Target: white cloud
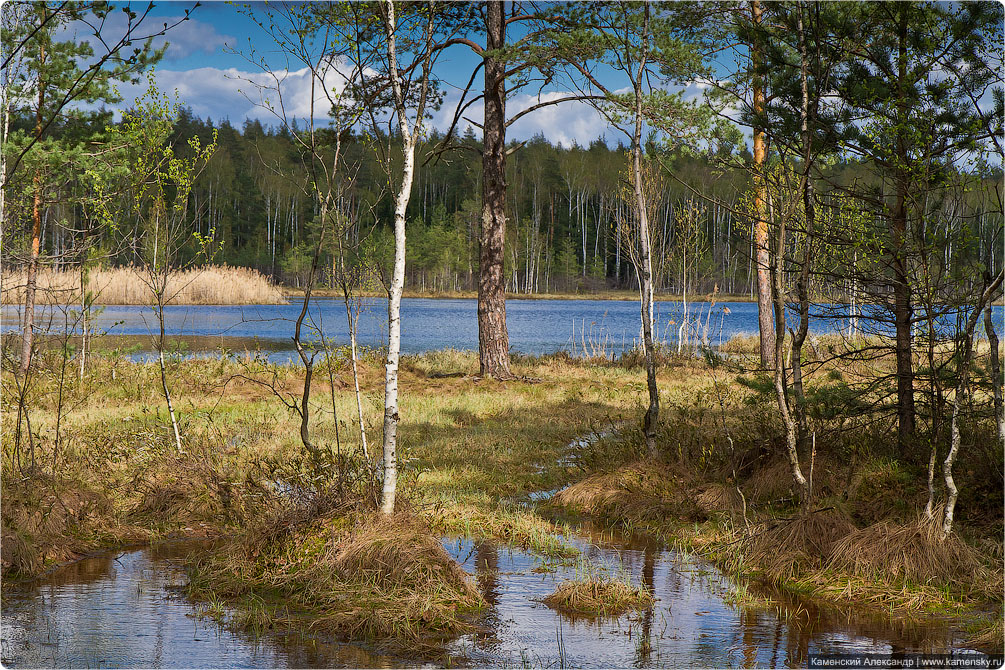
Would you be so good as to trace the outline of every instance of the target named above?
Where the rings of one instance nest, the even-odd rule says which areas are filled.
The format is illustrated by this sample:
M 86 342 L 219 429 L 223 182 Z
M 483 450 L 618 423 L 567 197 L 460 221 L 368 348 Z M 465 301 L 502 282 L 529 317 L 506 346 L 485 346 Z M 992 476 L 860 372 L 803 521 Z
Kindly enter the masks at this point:
M 522 117 L 507 130 L 507 139 L 513 141 L 527 140 L 540 133 L 551 142 L 570 147 L 574 142 L 585 147 L 594 140 L 605 135 L 611 140 L 616 135 L 602 115 L 586 102 L 572 101 L 543 107 Z M 516 94 L 507 101 L 507 113 L 510 118 L 537 103 L 555 100 L 572 95 L 572 92 L 547 92 L 539 95 Z M 440 110 L 433 114 L 432 124 L 439 130 L 446 131 L 454 114 L 459 95 L 448 95 Z M 483 119 L 484 105 L 479 102 L 468 107 L 463 116 L 480 124 Z M 479 128 L 462 119 L 458 124 L 456 132 L 462 136 L 470 127 L 478 138 L 482 134 Z
M 325 72 L 324 81 L 313 77 L 308 67 L 292 71 L 252 72 L 232 68 L 222 69 L 206 67 L 186 71 L 158 70 L 155 74 L 158 88 L 173 97 L 176 91 L 179 102 L 190 107 L 198 118 L 211 118 L 216 121 L 226 118 L 239 127 L 245 119 L 257 119 L 266 125 L 277 125 L 282 114 L 289 119 L 307 119 L 311 110 L 311 84 L 314 79 L 314 115 L 316 119 L 326 119 L 331 107 L 325 88 L 334 96 L 344 88 L 345 79 L 334 67 Z M 137 85 L 120 86 L 120 93 L 124 99 L 124 107 L 130 106 L 135 98 L 143 94 L 148 86 L 145 82 Z
M 153 47 L 158 49 L 168 44 L 164 62 L 186 58 L 196 53 L 214 54 L 220 48 L 235 41 L 232 36 L 219 33 L 214 25 L 191 18 L 183 21 L 184 15 L 170 16 L 145 17 L 138 25 L 134 25 L 131 36 L 135 41 L 168 28 L 164 35 L 153 38 Z M 102 55 L 102 45 L 96 41 L 94 34 L 96 25 L 93 18 L 86 21 L 70 22 L 57 33 L 57 39 L 91 43 L 98 57 Z M 129 28 L 127 14 L 114 10 L 104 20 L 99 29 L 104 41 L 110 45 L 125 37 Z

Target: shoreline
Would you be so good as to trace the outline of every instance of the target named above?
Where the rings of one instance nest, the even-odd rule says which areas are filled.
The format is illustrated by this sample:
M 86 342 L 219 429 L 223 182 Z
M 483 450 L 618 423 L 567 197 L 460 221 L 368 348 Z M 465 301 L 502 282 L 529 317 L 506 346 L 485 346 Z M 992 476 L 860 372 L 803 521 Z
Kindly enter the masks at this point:
M 531 294 L 506 292 L 506 300 L 552 301 L 610 301 L 637 302 L 639 298 L 636 291 L 626 290 L 610 290 L 594 293 L 541 293 Z M 427 299 L 454 299 L 473 300 L 478 298 L 477 291 L 437 292 L 405 289 L 402 298 Z M 757 299 L 746 295 L 717 295 L 713 302 L 738 302 L 755 303 Z M 342 299 L 343 295 L 340 290 L 324 288 L 311 291 L 313 297 Z M 280 290 L 289 300 L 302 298 L 304 290 L 281 285 Z M 682 298 L 679 294 L 662 294 L 655 297 L 655 302 L 681 302 Z M 358 291 L 355 297 L 372 298 L 381 298 L 386 297 L 383 292 L 372 290 Z M 712 302 L 710 295 L 706 294 L 699 299 L 688 300 L 691 303 Z

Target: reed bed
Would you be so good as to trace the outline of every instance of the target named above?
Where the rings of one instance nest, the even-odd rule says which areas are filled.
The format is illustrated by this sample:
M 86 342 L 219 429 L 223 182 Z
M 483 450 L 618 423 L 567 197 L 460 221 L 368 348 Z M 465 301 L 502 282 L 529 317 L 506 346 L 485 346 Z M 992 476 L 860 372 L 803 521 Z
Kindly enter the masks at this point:
M 168 279 L 166 294 L 169 298 L 168 304 L 210 305 L 215 304 L 237 305 L 250 304 L 284 304 L 286 300 L 282 292 L 257 270 L 248 268 L 224 266 L 208 266 L 174 273 Z M 131 266 L 89 271 L 87 287 L 93 296 L 93 304 L 112 305 L 148 305 L 154 303 L 154 296 L 141 271 Z M 41 304 L 75 304 L 80 302 L 80 274 L 77 270 L 67 271 L 40 270 L 37 277 L 36 303 Z M 7 304 L 19 304 L 24 302 L 27 274 L 23 270 L 3 273 L 2 303 Z

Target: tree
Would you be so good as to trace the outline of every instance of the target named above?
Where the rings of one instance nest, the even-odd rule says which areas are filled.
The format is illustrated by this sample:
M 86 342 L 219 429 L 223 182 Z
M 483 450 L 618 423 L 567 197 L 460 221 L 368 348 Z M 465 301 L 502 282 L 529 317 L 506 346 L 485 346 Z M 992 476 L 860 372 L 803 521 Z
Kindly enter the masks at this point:
M 77 109 L 66 113 L 75 103 L 116 102 L 118 98 L 113 89 L 114 82 L 131 80 L 161 57 L 164 50 L 153 50 L 152 40 L 188 18 L 188 10 L 180 21 L 145 34 L 141 27 L 153 7 L 152 3 L 140 14 L 126 7 L 127 23 L 121 34 L 111 37 L 101 31 L 113 7 L 108 2 L 36 2 L 26 6 L 8 2 L 3 11 L 3 43 L 8 46 L 1 69 L 4 73 L 3 146 L 6 155 L 8 141 L 15 145 L 10 162 L 5 160 L 1 188 L 5 191 L 11 174 L 17 170 L 25 156 L 48 137 L 48 131 L 61 120 L 86 117 L 88 113 Z M 25 373 L 29 367 L 33 349 L 35 296 L 44 203 L 42 174 L 36 171 L 33 181 L 32 233 L 29 254 L 20 370 Z M 12 137 L 7 132 L 9 105 L 15 115 L 30 113 L 34 122 L 32 132 Z M 55 40 L 60 28 L 71 23 L 88 28 L 94 36 L 94 42 L 78 40 Z M 47 152 L 60 150 L 51 142 Z M 0 202 L 0 224 L 4 224 L 2 206 Z
M 463 44 L 483 59 L 473 73 L 459 101 L 449 129 L 443 141 L 443 148 L 454 138 L 454 132 L 466 109 L 479 99 L 483 102 L 482 141 L 482 205 L 479 240 L 478 302 L 479 356 L 481 375 L 502 378 L 510 377 L 509 339 L 506 324 L 505 279 L 504 267 L 507 215 L 506 158 L 517 149 L 506 147 L 506 130 L 522 117 L 544 107 L 578 99 L 577 95 L 540 101 L 507 118 L 506 105 L 508 97 L 531 81 L 530 75 L 537 63 L 535 59 L 523 57 L 532 49 L 540 34 L 532 29 L 512 43 L 507 39 L 510 29 L 539 21 L 543 13 L 535 7 L 527 10 L 524 3 L 489 0 L 477 5 L 478 25 L 469 13 L 456 18 L 458 28 L 484 33 L 484 47 L 468 37 L 454 37 L 441 43 L 439 49 Z M 483 87 L 480 95 L 467 99 L 479 68 L 483 69 Z
M 431 0 L 398 18 L 393 0 L 385 0 L 377 7 L 382 20 L 385 54 L 380 60 L 380 76 L 391 89 L 391 106 L 401 143 L 401 165 L 398 175 L 393 174 L 390 159 L 385 165 L 394 190 L 394 260 L 388 291 L 388 349 L 385 366 L 384 427 L 383 436 L 383 483 L 380 509 L 385 516 L 394 513 L 397 484 L 397 430 L 400 419 L 398 401 L 398 370 L 401 341 L 401 322 L 400 307 L 405 274 L 406 234 L 406 211 L 410 200 L 415 171 L 415 152 L 428 110 L 436 102 L 432 69 L 439 52 L 436 40 L 441 18 L 436 3 Z M 375 117 L 371 117 L 375 132 L 379 130 Z M 404 54 L 411 55 L 411 63 L 403 60 Z
M 685 101 L 680 93 L 673 94 L 652 85 L 678 84 L 692 80 L 706 68 L 697 46 L 698 34 L 687 27 L 695 19 L 693 6 L 676 7 L 669 3 L 645 3 L 641 13 L 631 1 L 559 8 L 542 29 L 541 46 L 533 50 L 535 65 L 549 74 L 562 65 L 582 82 L 580 99 L 588 100 L 619 130 L 628 136 L 630 142 L 632 206 L 639 246 L 636 267 L 640 292 L 640 308 L 649 402 L 642 425 L 650 457 L 657 457 L 656 431 L 659 403 L 653 335 L 654 326 L 653 240 L 643 167 L 645 149 L 643 132 L 646 127 L 659 130 L 671 150 L 677 148 L 684 137 L 694 141 L 707 126 L 711 116 L 702 107 Z M 616 87 L 604 82 L 598 72 L 601 67 L 609 68 L 628 80 L 630 93 L 618 93 Z
M 189 206 L 193 184 L 216 149 L 215 141 L 204 147 L 198 137 L 189 138 L 189 156 L 178 156 L 167 141 L 181 106 L 158 93 L 152 78 L 148 92 L 136 101 L 135 108 L 123 114 L 121 125 L 110 130 L 110 145 L 128 147 L 129 183 L 126 190 L 128 205 L 117 214 L 106 208 L 104 217 L 109 225 L 116 226 L 116 218 L 136 221 L 134 227 L 122 229 L 134 244 L 137 275 L 150 292 L 157 323 L 154 346 L 158 359 L 162 391 L 171 423 L 177 452 L 183 452 L 180 430 L 168 382 L 165 355 L 166 344 L 165 309 L 186 286 L 173 277 L 202 260 L 211 258 L 214 239 L 190 232 Z M 182 247 L 194 245 L 198 251 L 186 261 L 180 261 Z M 94 182 L 100 195 L 106 182 Z M 108 202 L 103 197 L 98 203 Z
M 875 2 L 846 7 L 860 35 L 869 35 L 869 39 L 854 43 L 847 63 L 833 83 L 845 107 L 834 126 L 847 153 L 859 157 L 876 178 L 833 186 L 883 223 L 884 229 L 876 231 L 884 260 L 885 279 L 881 284 L 890 290 L 892 301 L 882 292 L 874 297 L 889 312 L 895 336 L 898 445 L 905 454 L 914 441 L 916 428 L 915 373 L 911 334 L 917 322 L 912 276 L 923 242 L 922 225 L 931 196 L 945 184 L 946 177 L 987 132 L 983 113 L 975 103 L 999 79 L 988 62 L 988 32 L 1001 24 L 1001 7 L 984 2 L 949 6 L 933 2 L 899 3 Z

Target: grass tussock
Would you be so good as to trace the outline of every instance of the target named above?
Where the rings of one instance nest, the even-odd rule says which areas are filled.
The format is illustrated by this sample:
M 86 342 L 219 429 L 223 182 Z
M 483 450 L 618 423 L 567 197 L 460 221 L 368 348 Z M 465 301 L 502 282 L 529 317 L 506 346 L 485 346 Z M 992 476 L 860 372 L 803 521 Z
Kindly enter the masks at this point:
M 201 561 L 192 572 L 192 595 L 208 600 L 222 598 L 240 605 L 242 601 L 274 603 L 276 609 L 299 611 L 311 620 L 314 628 L 320 627 L 340 635 L 377 640 L 416 641 L 474 630 L 469 615 L 481 606 L 481 597 L 468 575 L 452 560 L 426 525 L 412 515 L 400 513 L 389 518 L 363 510 L 341 511 L 280 533 L 250 534 L 229 543 Z
M 978 552 L 955 534 L 941 538 L 940 514 L 932 519 L 920 518 L 910 523 L 902 524 L 883 521 L 853 532 L 835 544 L 828 567 L 843 573 L 880 581 L 894 581 L 941 586 L 950 586 L 990 598 L 1001 597 L 1003 583 L 1002 572 L 989 569 Z
M 736 487 L 714 482 L 703 486 L 695 499 L 696 505 L 701 512 L 707 515 L 719 513 L 726 513 L 731 514 L 743 511 L 744 501 Z
M 581 579 L 563 582 L 553 593 L 544 598 L 543 602 L 554 609 L 571 615 L 616 617 L 626 612 L 647 610 L 653 606 L 654 599 L 651 593 L 643 587 L 634 585 L 625 579 L 598 577 L 586 577 Z
M 592 475 L 556 493 L 552 500 L 553 504 L 582 513 L 599 516 L 615 521 L 629 521 L 637 523 L 648 523 L 664 521 L 672 518 L 698 520 L 703 516 L 697 506 L 684 478 L 666 464 L 646 461 L 641 461 L 608 472 Z
M 173 273 L 168 279 L 166 293 L 170 304 L 284 304 L 286 300 L 282 292 L 257 270 L 248 268 L 224 266 L 209 266 Z M 107 268 L 89 271 L 87 289 L 93 296 L 94 304 L 115 305 L 148 305 L 155 302 L 153 294 L 145 282 L 142 270 L 130 267 Z M 80 273 L 75 271 L 56 271 L 42 269 L 37 276 L 36 302 L 43 304 L 80 304 Z M 23 304 L 27 279 L 26 272 L 4 272 L 2 304 Z
M 763 530 L 756 532 L 745 540 L 745 559 L 752 565 L 756 565 L 763 574 L 773 580 L 791 579 L 808 568 L 818 568 L 831 557 L 835 544 L 855 531 L 855 526 L 844 512 L 836 509 L 802 513 L 793 518 L 772 522 Z
M 3 507 L 0 516 L 0 558 L 4 572 L 32 575 L 42 572 L 48 565 L 66 561 L 73 558 L 83 551 L 94 548 L 95 544 L 75 542 L 73 537 L 82 528 L 90 525 L 94 533 L 109 535 L 116 531 L 109 518 L 111 504 L 107 497 L 83 485 L 71 485 L 43 475 L 33 486 L 25 486 L 25 482 L 5 482 Z

